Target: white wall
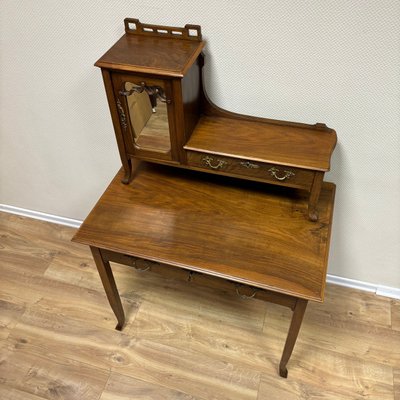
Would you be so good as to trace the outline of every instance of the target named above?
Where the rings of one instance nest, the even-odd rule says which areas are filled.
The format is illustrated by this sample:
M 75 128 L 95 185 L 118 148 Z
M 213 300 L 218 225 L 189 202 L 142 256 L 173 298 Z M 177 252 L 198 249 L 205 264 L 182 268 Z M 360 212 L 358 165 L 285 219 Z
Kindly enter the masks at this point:
M 123 34 L 123 17 L 135 17 L 148 23 L 182 26 L 187 23 L 200 24 L 207 42 L 207 89 L 214 102 L 226 109 L 247 114 L 309 123 L 324 122 L 337 131 L 339 139 L 328 178 L 338 185 L 332 248 L 329 273 L 345 277 L 400 288 L 400 145 L 400 39 L 399 35 L 400 5 L 399 0 L 310 0 L 162 1 L 111 1 L 1 0 L 0 9 L 0 203 L 77 219 L 84 218 L 120 165 L 100 73 L 92 64 Z

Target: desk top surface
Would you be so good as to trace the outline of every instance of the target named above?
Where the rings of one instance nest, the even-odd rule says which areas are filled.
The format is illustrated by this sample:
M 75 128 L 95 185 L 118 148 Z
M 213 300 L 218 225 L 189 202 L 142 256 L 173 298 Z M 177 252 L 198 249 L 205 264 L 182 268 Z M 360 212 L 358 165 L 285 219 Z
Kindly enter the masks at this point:
M 335 191 L 335 184 L 324 182 L 319 201 L 319 222 L 310 222 L 307 217 L 307 192 L 260 183 L 240 180 L 142 162 L 131 184 L 125 185 L 121 183 L 122 171 L 118 173 L 74 236 L 73 241 L 88 245 L 212 275 L 261 288 L 310 300 L 323 301 Z

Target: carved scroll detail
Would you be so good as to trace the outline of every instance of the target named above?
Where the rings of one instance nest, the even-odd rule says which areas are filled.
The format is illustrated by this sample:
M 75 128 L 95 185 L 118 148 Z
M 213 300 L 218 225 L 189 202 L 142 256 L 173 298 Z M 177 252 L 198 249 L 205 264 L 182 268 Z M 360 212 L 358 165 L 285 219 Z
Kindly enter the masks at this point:
M 120 119 L 121 126 L 122 126 L 124 130 L 126 130 L 128 125 L 127 126 L 127 121 L 125 113 L 121 103 L 119 99 L 117 99 L 117 107 Z

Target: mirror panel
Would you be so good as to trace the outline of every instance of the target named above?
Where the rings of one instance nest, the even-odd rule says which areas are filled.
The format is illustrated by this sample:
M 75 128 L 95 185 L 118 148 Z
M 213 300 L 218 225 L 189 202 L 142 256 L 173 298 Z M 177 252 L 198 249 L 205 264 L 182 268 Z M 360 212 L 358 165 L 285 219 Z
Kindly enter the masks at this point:
M 171 143 L 166 100 L 163 88 L 159 86 L 148 86 L 140 85 L 130 82 L 125 82 L 124 87 L 127 101 L 129 117 L 135 148 L 167 154 L 171 152 Z

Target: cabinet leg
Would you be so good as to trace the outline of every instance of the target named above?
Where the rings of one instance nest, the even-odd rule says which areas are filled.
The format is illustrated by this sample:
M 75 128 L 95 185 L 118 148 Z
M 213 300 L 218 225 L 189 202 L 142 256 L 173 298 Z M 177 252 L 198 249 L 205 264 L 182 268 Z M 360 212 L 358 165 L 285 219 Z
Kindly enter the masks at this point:
M 123 180 L 122 178 L 122 183 L 127 184 L 129 184 L 133 179 L 136 173 L 138 168 L 141 161 L 142 160 L 134 159 L 128 159 L 127 162 L 126 167 L 125 164 L 123 165 L 125 173 Z
M 298 299 L 294 308 L 291 322 L 288 333 L 283 352 L 279 366 L 279 375 L 282 377 L 287 378 L 288 372 L 286 367 L 291 355 L 296 342 L 297 338 L 302 322 L 303 318 L 308 302 L 308 300 Z
M 90 246 L 91 251 L 98 271 L 107 297 L 110 305 L 118 321 L 116 329 L 121 331 L 125 322 L 125 317 L 124 312 L 120 298 L 111 268 L 110 263 L 104 260 L 101 253 L 99 248 Z
M 124 176 L 124 177 L 121 182 L 124 184 L 129 184 L 131 181 L 133 176 L 132 171 L 132 164 L 130 159 L 126 159 L 128 160 L 123 160 Z
M 318 201 L 322 186 L 324 176 L 324 172 L 316 172 L 314 176 L 314 179 L 311 187 L 308 206 L 308 215 L 310 220 L 314 222 L 318 220 L 318 212 L 317 207 Z

